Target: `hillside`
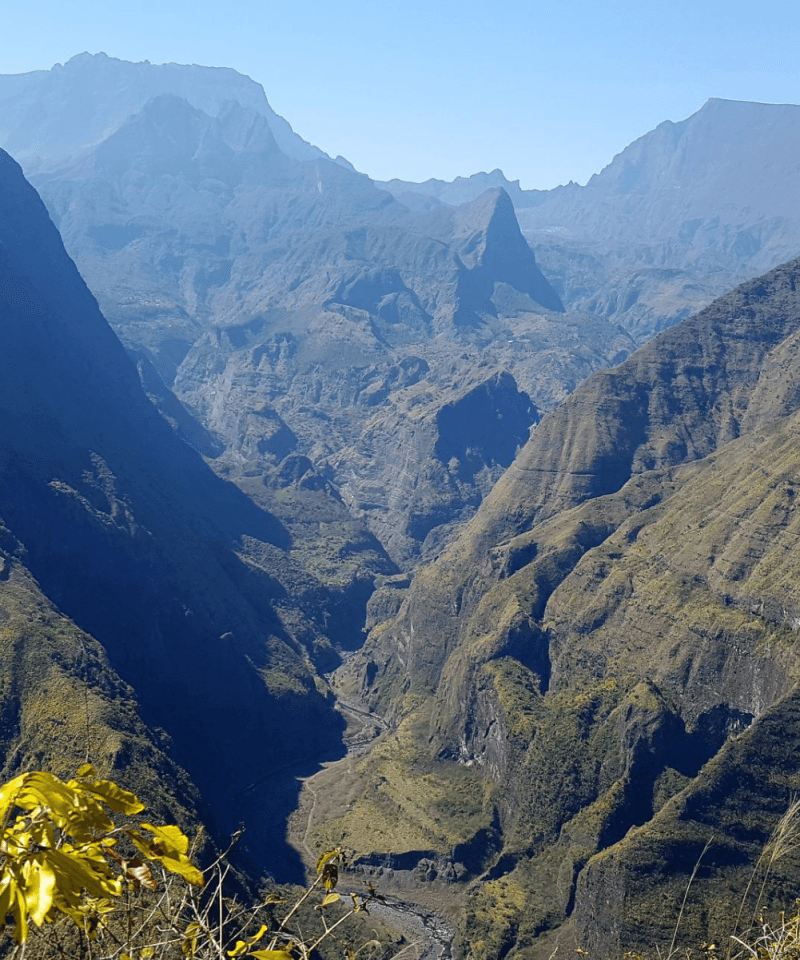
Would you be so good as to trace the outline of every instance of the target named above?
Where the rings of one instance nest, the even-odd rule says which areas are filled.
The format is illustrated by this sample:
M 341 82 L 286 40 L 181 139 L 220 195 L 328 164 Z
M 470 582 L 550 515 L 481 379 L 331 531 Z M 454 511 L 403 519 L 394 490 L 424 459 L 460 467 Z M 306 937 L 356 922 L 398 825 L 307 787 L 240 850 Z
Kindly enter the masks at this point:
M 406 783 L 435 771 L 439 781 L 471 771 L 473 800 L 446 832 L 432 828 L 416 856 L 450 864 L 466 880 L 480 878 L 463 901 L 461 934 L 474 954 L 549 956 L 556 943 L 581 945 L 597 956 L 668 945 L 687 880 L 708 837 L 715 837 L 691 892 L 681 934 L 698 942 L 727 935 L 725 926 L 772 826 L 800 782 L 797 763 L 796 556 L 800 528 L 794 504 L 798 471 L 800 299 L 798 259 L 742 286 L 642 348 L 620 366 L 592 376 L 534 429 L 530 440 L 459 537 L 436 563 L 419 571 L 395 620 L 376 626 L 365 647 L 338 672 L 337 687 L 346 698 L 361 697 L 394 723 L 406 756 Z M 374 781 L 382 799 L 368 840 L 346 814 L 333 828 L 355 837 L 364 862 L 379 862 L 382 823 L 409 821 L 409 833 L 420 837 L 422 797 L 412 806 L 400 783 L 387 778 L 384 753 L 377 751 L 358 772 L 366 791 Z M 774 873 L 768 895 L 790 899 L 798 865 L 789 859 Z
M 356 578 L 345 562 L 338 565 L 336 584 L 313 574 L 296 559 L 293 528 L 211 473 L 200 456 L 175 434 L 142 390 L 137 372 L 66 253 L 45 208 L 11 157 L 0 153 L 0 290 L 2 294 L 0 380 L 3 440 L 0 446 L 1 628 L 8 655 L 3 658 L 3 764 L 6 773 L 31 764 L 56 764 L 60 770 L 83 759 L 86 749 L 162 808 L 171 794 L 222 834 L 239 823 L 236 795 L 290 760 L 298 762 L 339 745 L 341 724 L 316 670 L 333 667 L 357 627 L 340 614 L 359 615 L 353 594 L 360 591 L 361 619 L 373 577 L 394 570 L 375 540 L 349 518 L 323 513 L 321 520 L 331 544 L 358 558 Z M 282 832 L 278 803 L 271 829 Z M 279 864 L 284 855 L 279 844 L 269 862 Z

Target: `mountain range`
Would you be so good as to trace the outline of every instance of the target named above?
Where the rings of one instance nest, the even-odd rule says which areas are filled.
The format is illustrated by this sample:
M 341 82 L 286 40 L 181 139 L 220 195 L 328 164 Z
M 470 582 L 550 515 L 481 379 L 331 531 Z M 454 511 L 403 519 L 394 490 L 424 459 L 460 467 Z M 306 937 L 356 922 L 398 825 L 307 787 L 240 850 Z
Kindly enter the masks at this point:
M 795 188 L 800 106 L 731 101 L 713 98 L 685 121 L 666 121 L 625 148 L 584 186 L 573 183 L 550 190 L 523 190 L 497 170 L 448 183 L 434 180 L 419 184 L 394 181 L 382 184 L 396 196 L 424 201 L 428 205 L 467 203 L 489 188 L 504 188 L 512 199 L 524 234 L 536 247 L 538 258 L 567 307 L 617 321 L 640 342 L 695 310 L 737 283 L 795 256 L 800 225 L 800 205 Z
M 655 339 L 615 369 L 594 374 L 543 421 L 459 537 L 437 562 L 419 570 L 395 619 L 381 625 L 335 678 L 342 696 L 362 698 L 393 723 L 404 752 L 405 781 L 473 770 L 472 796 L 447 832 L 423 815 L 427 805 L 418 793 L 414 806 L 383 770 L 385 755 L 363 761 L 357 776 L 383 785 L 336 824 L 369 863 L 381 861 L 374 842 L 387 822 L 408 841 L 405 860 L 434 857 L 475 880 L 461 929 L 461 948 L 489 958 L 510 948 L 542 958 L 572 943 L 602 956 L 669 943 L 678 910 L 663 911 L 664 901 L 679 905 L 706 840 L 713 839 L 692 886 L 680 933 L 689 943 L 729 936 L 732 915 L 778 814 L 797 788 L 798 611 L 794 602 L 799 522 L 796 508 L 800 259 L 739 288 Z M 791 857 L 771 877 L 770 897 L 789 896 L 798 865 Z
M 800 108 L 712 101 L 682 124 L 665 123 L 628 148 L 588 184 L 525 192 L 497 171 L 450 183 L 379 184 L 304 142 L 271 110 L 260 86 L 230 70 L 121 62 L 87 53 L 51 70 L 0 79 L 0 141 L 18 154 L 35 188 L 8 154 L 0 153 L 0 411 L 0 608 L 3 774 L 43 764 L 64 772 L 88 753 L 167 816 L 222 836 L 247 816 L 245 870 L 296 879 L 317 850 L 344 843 L 357 873 L 457 921 L 455 956 L 541 958 L 579 946 L 597 957 L 669 945 L 683 897 L 678 944 L 723 939 L 773 825 L 800 784 L 796 584 L 800 309 L 791 132 Z M 770 903 L 789 904 L 800 868 L 793 851 L 763 881 Z M 348 753 L 354 723 L 376 735 Z
M 306 457 L 323 480 L 334 483 L 351 512 L 379 536 L 395 561 L 405 564 L 436 551 L 451 525 L 470 513 L 525 439 L 536 407 L 566 395 L 585 374 L 627 354 L 633 342 L 612 323 L 565 317 L 561 300 L 541 273 L 504 192 L 495 191 L 463 208 L 413 212 L 345 165 L 320 156 L 299 160 L 278 145 L 265 101 L 255 110 L 250 80 L 239 78 L 249 97 L 231 100 L 237 89 L 224 70 L 216 100 L 206 92 L 203 110 L 176 94 L 178 70 L 82 55 L 61 68 L 69 83 L 28 74 L 18 79 L 8 140 L 17 145 L 27 125 L 57 109 L 71 117 L 91 107 L 91 134 L 73 136 L 57 157 L 57 134 L 46 125 L 48 164 L 32 160 L 32 177 L 66 243 L 110 322 L 128 348 L 143 355 L 166 384 L 221 442 L 217 469 L 234 478 L 259 475 L 275 486 L 275 468 L 288 453 Z M 439 408 L 455 404 L 473 390 L 489 404 L 483 415 L 502 418 L 491 384 L 504 373 L 511 374 L 508 451 L 500 462 L 476 449 L 454 450 L 444 463 L 437 455 Z M 375 416 L 392 423 L 411 445 L 398 451 L 403 472 L 380 456 Z M 121 87 L 142 106 L 123 120 L 111 93 Z M 201 68 L 190 68 L 182 81 L 188 89 L 202 75 Z M 290 445 L 271 448 L 277 431 Z M 364 475 L 364 462 L 385 464 Z

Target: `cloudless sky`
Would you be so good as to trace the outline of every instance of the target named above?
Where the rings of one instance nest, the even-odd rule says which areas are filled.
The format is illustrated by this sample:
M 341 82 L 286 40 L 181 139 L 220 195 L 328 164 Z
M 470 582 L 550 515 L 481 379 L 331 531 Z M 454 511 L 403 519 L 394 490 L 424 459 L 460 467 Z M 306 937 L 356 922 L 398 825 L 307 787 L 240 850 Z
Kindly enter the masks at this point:
M 230 66 L 263 84 L 270 103 L 304 137 L 333 156 L 341 154 L 374 179 L 448 179 L 498 167 L 527 188 L 548 188 L 572 180 L 584 183 L 632 141 L 665 120 L 682 120 L 712 97 L 785 103 L 800 103 L 800 7 L 795 0 L 597 0 L 483 0 L 361 0 L 142 0 L 124 4 L 98 0 L 18 0 L 4 5 L 0 38 L 0 74 L 46 69 L 85 50 L 125 59 Z

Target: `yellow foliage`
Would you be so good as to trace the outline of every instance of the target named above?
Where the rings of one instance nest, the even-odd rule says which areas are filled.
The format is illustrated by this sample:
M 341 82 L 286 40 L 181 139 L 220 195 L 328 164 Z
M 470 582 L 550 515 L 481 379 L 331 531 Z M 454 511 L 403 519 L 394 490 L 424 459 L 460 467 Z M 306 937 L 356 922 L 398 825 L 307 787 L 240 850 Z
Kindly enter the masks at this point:
M 4 928 L 10 915 L 14 922 L 14 937 L 18 944 L 27 940 L 30 920 L 38 928 L 61 913 L 67 916 L 93 940 L 105 914 L 112 909 L 111 901 L 121 896 L 128 887 L 155 886 L 150 870 L 139 857 L 125 858 L 114 849 L 120 838 L 127 837 L 147 860 L 154 861 L 193 884 L 202 885 L 204 877 L 187 856 L 188 839 L 177 826 L 157 827 L 143 822 L 139 829 L 116 825 L 107 811 L 131 815 L 145 809 L 136 796 L 108 780 L 98 779 L 91 764 L 83 765 L 75 778 L 66 783 L 47 771 L 35 771 L 18 776 L 0 788 L 0 929 Z M 144 836 L 142 829 L 152 834 L 152 838 Z

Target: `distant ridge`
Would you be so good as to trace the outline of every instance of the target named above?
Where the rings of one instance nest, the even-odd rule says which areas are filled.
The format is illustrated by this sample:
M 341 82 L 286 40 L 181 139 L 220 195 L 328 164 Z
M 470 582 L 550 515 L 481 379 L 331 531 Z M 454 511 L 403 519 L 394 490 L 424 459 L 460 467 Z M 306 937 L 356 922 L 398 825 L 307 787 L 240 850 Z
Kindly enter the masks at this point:
M 766 104 L 713 98 L 685 121 L 665 121 L 629 145 L 583 186 L 572 183 L 547 191 L 523 190 L 497 170 L 445 182 L 432 180 L 417 184 L 393 180 L 382 185 L 404 202 L 428 208 L 474 200 L 489 184 L 503 186 L 513 201 L 522 232 L 536 248 L 538 261 L 557 287 L 565 307 L 619 323 L 641 343 L 660 330 L 686 317 L 737 283 L 796 256 L 800 250 L 800 196 L 796 184 L 800 155 L 800 105 Z
M 174 64 L 153 64 L 148 61 L 135 63 L 109 57 L 104 53 L 82 53 L 50 69 L 15 75 L 0 75 L 0 145 L 17 158 L 28 174 L 48 170 L 69 158 L 79 155 L 108 137 L 132 114 L 139 111 L 149 99 L 164 94 L 171 94 L 185 99 L 195 107 L 216 117 L 227 101 L 236 101 L 264 116 L 281 150 L 298 161 L 328 157 L 324 152 L 306 142 L 294 132 L 288 122 L 273 111 L 260 84 L 230 68 Z

